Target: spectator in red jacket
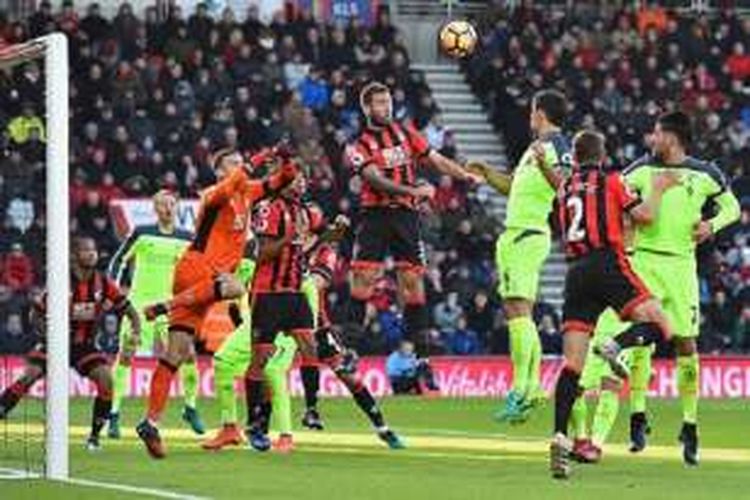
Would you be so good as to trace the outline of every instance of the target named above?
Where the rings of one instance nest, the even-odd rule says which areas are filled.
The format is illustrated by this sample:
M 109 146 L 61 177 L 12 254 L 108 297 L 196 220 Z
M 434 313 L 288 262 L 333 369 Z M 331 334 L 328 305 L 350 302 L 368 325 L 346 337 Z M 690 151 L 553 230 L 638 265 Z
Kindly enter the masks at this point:
M 733 80 L 743 80 L 750 77 L 750 56 L 746 52 L 746 48 L 742 42 L 737 42 L 733 47 L 733 51 L 726 61 L 726 70 Z
M 15 243 L 11 246 L 11 250 L 2 260 L 2 272 L 0 282 L 15 292 L 24 292 L 29 290 L 33 282 L 34 277 L 32 259 L 24 253 L 21 243 Z

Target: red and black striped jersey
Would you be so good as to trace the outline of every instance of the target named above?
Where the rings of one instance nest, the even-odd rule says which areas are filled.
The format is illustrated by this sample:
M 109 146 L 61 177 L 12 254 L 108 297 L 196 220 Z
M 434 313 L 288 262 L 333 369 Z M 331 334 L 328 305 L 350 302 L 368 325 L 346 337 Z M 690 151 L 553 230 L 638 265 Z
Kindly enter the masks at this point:
M 571 176 L 563 182 L 558 191 L 557 198 L 557 212 L 559 227 L 568 259 L 577 259 L 599 249 L 610 249 L 619 253 L 624 253 L 623 215 L 640 203 L 640 198 L 628 188 L 619 172 L 606 173 L 596 168 L 575 169 Z
M 393 122 L 383 127 L 366 127 L 356 141 L 347 148 L 345 161 L 354 169 L 354 173 L 359 175 L 366 167 L 373 165 L 387 178 L 398 185 L 414 185 L 417 179 L 416 172 L 419 161 L 430 152 L 429 142 L 410 124 L 402 124 L 398 122 Z M 398 196 L 388 194 L 378 190 L 372 186 L 363 178 L 360 203 L 363 208 L 393 206 L 415 208 L 414 197 L 402 195 Z
M 84 280 L 78 279 L 75 273 L 71 273 L 70 282 L 71 289 L 70 296 L 70 324 L 71 344 L 80 344 L 94 341 L 96 334 L 96 327 L 102 313 L 109 311 L 119 313 L 127 306 L 128 301 L 114 280 L 96 270 L 89 279 Z M 46 309 L 46 292 L 35 299 L 34 307 L 42 316 Z
M 258 239 L 267 238 L 286 241 L 281 250 L 275 258 L 264 262 L 259 260 L 253 279 L 252 293 L 300 292 L 304 272 L 307 264 L 304 249 L 305 238 L 311 232 L 317 232 L 325 222 L 323 216 L 312 206 L 278 197 L 272 200 L 260 203 L 253 214 L 253 230 Z

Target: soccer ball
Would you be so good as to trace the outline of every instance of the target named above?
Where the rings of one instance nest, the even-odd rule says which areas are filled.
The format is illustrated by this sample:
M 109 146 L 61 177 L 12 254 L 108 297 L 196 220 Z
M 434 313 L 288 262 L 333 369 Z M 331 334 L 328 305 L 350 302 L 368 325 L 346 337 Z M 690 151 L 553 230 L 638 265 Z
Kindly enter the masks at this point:
M 444 25 L 439 32 L 439 44 L 441 49 L 446 55 L 456 58 L 461 58 L 469 56 L 476 48 L 478 37 L 477 33 L 473 25 L 466 21 L 460 20 L 454 20 Z

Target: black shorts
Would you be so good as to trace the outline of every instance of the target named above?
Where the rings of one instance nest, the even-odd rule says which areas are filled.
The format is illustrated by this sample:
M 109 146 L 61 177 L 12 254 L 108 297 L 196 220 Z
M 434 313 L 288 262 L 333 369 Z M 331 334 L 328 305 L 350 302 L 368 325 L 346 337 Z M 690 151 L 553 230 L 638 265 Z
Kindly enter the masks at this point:
M 357 231 L 354 255 L 354 261 L 382 263 L 386 256 L 390 254 L 398 265 L 409 265 L 422 267 L 426 265 L 425 251 L 421 233 L 421 226 L 418 212 L 407 208 L 392 207 L 394 208 L 369 208 L 365 209 Z
M 97 367 L 109 364 L 109 360 L 106 354 L 97 349 L 93 342 L 70 344 L 70 359 L 69 366 L 73 368 L 82 376 L 87 377 Z M 27 355 L 26 359 L 29 364 L 36 366 L 46 371 L 47 360 L 46 345 L 44 342 L 39 342 L 34 347 Z
M 599 250 L 570 263 L 565 282 L 563 315 L 564 329 L 593 332 L 598 318 L 610 306 L 624 319 L 628 319 L 633 309 L 639 304 L 651 297 L 650 292 L 633 270 L 626 256 L 618 254 L 610 250 Z
M 305 295 L 300 292 L 285 292 L 283 293 L 258 293 L 253 297 L 252 308 L 252 334 L 253 342 L 272 343 L 278 333 L 283 332 L 290 334 L 295 331 L 302 330 L 312 330 L 314 326 L 313 314 Z

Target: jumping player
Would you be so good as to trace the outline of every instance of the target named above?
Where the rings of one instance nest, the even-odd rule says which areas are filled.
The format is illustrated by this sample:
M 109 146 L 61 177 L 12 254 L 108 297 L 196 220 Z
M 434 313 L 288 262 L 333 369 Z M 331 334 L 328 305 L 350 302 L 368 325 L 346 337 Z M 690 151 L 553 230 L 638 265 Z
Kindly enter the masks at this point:
M 510 187 L 505 183 L 488 182 L 501 192 L 509 192 L 504 230 L 496 242 L 496 260 L 499 281 L 498 288 L 508 322 L 511 359 L 513 367 L 513 382 L 503 409 L 496 413 L 497 420 L 518 423 L 525 421 L 534 407 L 546 400 L 546 395 L 541 387 L 540 371 L 542 350 L 532 312 L 537 295 L 540 274 L 551 247 L 551 231 L 548 220 L 553 208 L 555 192 L 536 166 L 536 155 L 530 147 L 523 155 L 514 171 Z M 535 144 L 543 149 L 543 161 L 548 169 L 567 171 L 570 165 L 570 147 L 568 138 L 561 131 L 567 112 L 567 99 L 557 91 L 547 90 L 537 93 L 532 100 L 530 114 L 530 126 L 536 138 Z
M 604 173 L 601 167 L 606 156 L 604 137 L 596 132 L 582 131 L 573 140 L 574 173 L 560 184 L 557 197 L 559 225 L 570 267 L 566 276 L 563 326 L 565 363 L 556 385 L 554 430 L 555 434 L 550 446 L 550 468 L 554 478 L 567 478 L 570 473 L 569 459 L 571 444 L 567 437 L 571 409 L 580 394 L 579 381 L 589 347 L 589 342 L 596 320 L 610 306 L 622 319 L 636 322 L 632 326 L 604 345 L 600 353 L 615 369 L 619 362 L 618 355 L 621 348 L 652 344 L 662 338 L 671 339 L 672 330 L 657 301 L 634 272 L 625 254 L 623 238 L 623 219 L 626 213 L 638 224 L 650 223 L 657 217 L 663 193 L 679 182 L 679 177 L 671 173 L 663 173 L 652 177 L 650 194 L 645 201 L 629 191 L 619 173 Z M 538 168 L 546 168 L 541 160 Z
M 138 312 L 146 306 L 168 298 L 172 287 L 172 274 L 179 258 L 190 242 L 191 234 L 175 227 L 177 196 L 170 191 L 161 190 L 153 198 L 153 207 L 157 217 L 157 224 L 136 228 L 122 244 L 113 257 L 108 269 L 108 275 L 124 288 L 129 281 L 129 299 Z M 124 321 L 120 329 L 120 350 L 113 366 L 114 385 L 112 411 L 109 422 L 108 437 L 116 439 L 120 437 L 120 407 L 130 379 L 131 360 L 139 346 L 133 343 L 130 333 L 132 326 Z M 180 369 L 185 396 L 185 402 L 182 418 L 198 434 L 204 434 L 204 427 L 196 408 L 199 378 L 194 348 L 188 360 Z M 167 325 L 166 318 L 161 317 L 152 322 L 144 323 L 141 315 L 142 334 L 141 340 L 146 349 L 158 353 L 166 335 Z
M 678 172 L 683 180 L 678 187 L 666 193 L 663 202 L 670 207 L 669 212 L 660 213 L 651 225 L 635 228 L 633 266 L 653 293 L 662 303 L 668 317 L 675 329 L 675 349 L 677 357 L 677 384 L 682 404 L 683 422 L 679 437 L 683 445 L 683 459 L 685 464 L 692 466 L 698 465 L 698 446 L 697 413 L 699 390 L 699 360 L 696 343 L 699 332 L 699 293 L 695 247 L 737 220 L 740 214 L 739 203 L 730 189 L 726 178 L 715 164 L 693 158 L 687 155 L 687 148 L 692 141 L 690 118 L 680 111 L 662 114 L 657 120 L 651 138 L 652 154 L 646 155 L 624 171 L 625 181 L 643 196 L 648 196 L 652 188 L 649 180 L 661 172 Z M 646 383 L 632 396 L 635 400 L 635 411 L 631 416 L 631 438 L 633 451 L 641 451 L 645 446 L 645 436 L 648 425 L 645 414 Z M 649 352 L 638 353 L 645 362 L 634 363 L 633 376 L 647 382 L 650 374 Z
M 424 274 L 426 265 L 417 202 L 432 199 L 436 188 L 417 178 L 417 165 L 426 163 L 443 173 L 470 183 L 482 182 L 482 177 L 466 170 L 458 164 L 430 148 L 426 140 L 411 126 L 392 120 L 392 98 L 388 87 L 375 81 L 365 86 L 360 94 L 360 104 L 367 121 L 364 129 L 353 145 L 347 148 L 347 161 L 363 181 L 361 196 L 362 217 L 356 235 L 355 253 L 351 268 L 351 295 L 349 321 L 357 325 L 363 324 L 366 304 L 373 294 L 375 284 L 383 269 L 383 262 L 388 252 L 396 262 L 399 300 L 403 306 L 407 337 L 413 339 L 419 356 L 428 356 L 426 338 L 429 316 L 425 306 Z
M 93 405 L 91 429 L 87 442 L 88 450 L 100 449 L 99 435 L 110 414 L 112 393 L 112 379 L 106 355 L 96 345 L 97 323 L 103 313 L 110 311 L 127 317 L 131 324 L 131 340 L 137 343 L 140 336 L 140 322 L 138 314 L 114 282 L 96 269 L 99 257 L 95 240 L 89 237 L 76 237 L 73 242 L 73 259 L 71 276 L 70 335 L 70 365 L 81 375 L 93 381 L 98 391 Z M 36 381 L 42 378 L 46 371 L 46 326 L 44 314 L 44 297 L 40 298 L 32 311 L 32 322 L 41 337 L 39 342 L 27 356 L 25 373 L 0 395 L 0 419 L 5 418 Z
M 169 313 L 169 332 L 167 345 L 152 378 L 147 416 L 137 427 L 137 432 L 152 458 L 164 458 L 165 450 L 157 428 L 157 424 L 166 405 L 172 378 L 181 364 L 190 359 L 194 340 L 211 305 L 218 301 L 239 298 L 243 292 L 243 287 L 233 275 L 243 256 L 250 210 L 255 202 L 280 190 L 294 178 L 298 167 L 292 163 L 286 163 L 275 173 L 261 180 L 251 180 L 251 171 L 267 161 L 275 154 L 288 153 L 282 148 L 256 154 L 246 165 L 239 153 L 232 150 L 221 150 L 214 157 L 213 165 L 218 179 L 218 183 L 202 193 L 195 238 L 176 266 L 173 285 L 173 298 L 168 302 L 148 306 L 144 312 L 147 320 L 153 320 L 160 315 Z

